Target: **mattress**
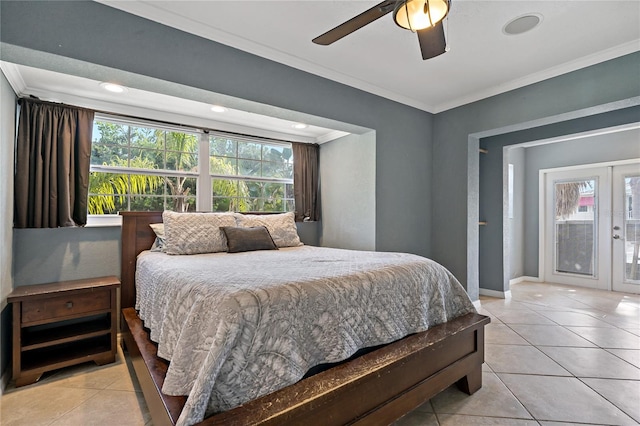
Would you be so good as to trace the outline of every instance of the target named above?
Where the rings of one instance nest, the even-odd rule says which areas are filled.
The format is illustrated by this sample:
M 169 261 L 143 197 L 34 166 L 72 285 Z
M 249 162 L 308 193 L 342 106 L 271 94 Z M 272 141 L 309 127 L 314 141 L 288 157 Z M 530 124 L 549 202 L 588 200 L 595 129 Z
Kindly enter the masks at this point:
M 434 261 L 412 254 L 357 251 L 303 246 L 266 251 L 173 256 L 158 252 L 143 252 L 138 257 L 136 275 L 136 307 L 152 340 L 158 344 L 158 356 L 170 361 L 162 391 L 169 395 L 189 395 L 177 425 L 193 424 L 216 412 L 224 411 L 299 381 L 312 366 L 343 361 L 360 349 L 392 342 L 475 310 L 464 289 L 450 272 Z

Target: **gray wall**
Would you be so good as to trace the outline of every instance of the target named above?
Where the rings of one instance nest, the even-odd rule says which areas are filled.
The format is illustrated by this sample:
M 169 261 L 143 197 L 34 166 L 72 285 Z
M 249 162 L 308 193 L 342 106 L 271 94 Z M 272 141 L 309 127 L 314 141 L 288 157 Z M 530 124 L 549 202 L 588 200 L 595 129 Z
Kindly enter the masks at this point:
M 430 173 L 425 165 L 431 162 L 431 115 L 425 112 L 189 34 L 123 12 L 95 2 L 23 2 L 1 1 L 1 35 L 3 44 L 2 55 L 15 54 L 7 60 L 22 63 L 27 62 L 26 56 L 20 57 L 20 47 L 71 58 L 226 95 L 365 127 L 376 131 L 376 250 L 403 251 L 429 256 L 430 252 Z M 420 238 L 416 238 L 416 228 L 421 230 Z M 209 73 L 202 70 L 216 70 Z
M 9 362 L 10 354 L 10 345 L 8 344 L 10 336 L 10 308 L 7 304 L 6 298 L 13 288 L 12 268 L 13 210 L 13 177 L 14 143 L 16 112 L 16 96 L 4 75 L 0 70 L 0 349 L 0 377 L 5 370 Z M 0 383 L 0 395 L 4 384 Z
M 14 229 L 14 286 L 28 285 L 109 275 L 120 276 L 120 227 L 91 227 L 87 228 L 22 229 Z
M 640 95 L 638 76 L 640 65 L 640 52 L 615 59 L 441 113 L 436 115 L 433 123 L 431 241 L 432 257 L 447 267 L 465 284 L 472 298 L 477 297 L 478 287 L 503 289 L 503 282 L 479 283 L 479 232 L 477 224 L 479 217 L 479 167 L 478 138 L 510 132 L 518 128 L 527 129 L 534 128 L 546 122 L 571 123 L 570 117 L 593 115 L 596 111 L 622 107 L 627 104 L 638 104 L 633 98 Z M 554 128 L 556 136 L 576 131 L 569 126 Z M 502 232 L 502 218 L 498 218 L 499 227 L 493 232 Z M 629 121 L 634 119 L 621 112 Z M 625 100 L 612 106 L 608 104 Z M 498 255 L 500 264 L 504 259 Z
M 479 261 L 478 268 L 480 288 L 500 289 L 504 280 L 502 267 L 503 263 L 510 264 L 502 259 L 504 255 L 502 248 L 505 243 L 503 229 L 504 172 L 502 160 L 503 155 L 501 147 L 489 144 L 482 140 L 479 145 L 488 152 L 479 154 L 479 207 L 478 212 L 480 220 L 487 224 L 478 227 L 479 235 Z M 494 283 L 500 283 L 500 287 L 494 288 L 489 284 Z M 500 247 L 499 251 L 493 248 Z M 498 268 L 493 267 L 498 264 Z
M 375 240 L 376 172 L 375 168 L 376 148 L 375 132 L 370 132 L 363 135 L 348 135 L 320 146 L 320 166 L 322 221 L 321 246 L 365 250 L 375 250 Z

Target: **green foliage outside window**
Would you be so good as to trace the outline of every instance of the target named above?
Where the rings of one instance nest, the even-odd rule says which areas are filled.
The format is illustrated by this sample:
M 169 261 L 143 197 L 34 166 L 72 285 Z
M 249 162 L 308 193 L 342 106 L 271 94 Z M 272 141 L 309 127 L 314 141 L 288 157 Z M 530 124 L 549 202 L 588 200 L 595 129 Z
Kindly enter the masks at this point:
M 189 133 L 175 132 L 153 128 L 138 127 L 98 120 L 94 124 L 94 139 L 92 145 L 91 164 L 127 168 L 121 173 L 92 172 L 90 178 L 89 214 L 115 213 L 121 210 L 162 210 L 166 208 L 178 211 L 195 210 L 196 177 L 175 175 L 171 177 L 171 171 L 197 172 L 198 135 Z M 165 176 L 154 174 L 144 174 L 145 170 L 163 171 Z M 133 169 L 143 173 L 132 173 Z
M 293 174 L 292 149 L 286 146 L 261 142 L 238 140 L 221 136 L 211 136 L 209 145 L 211 173 L 215 175 L 236 176 L 253 178 L 249 180 L 225 179 L 213 179 L 213 211 L 256 211 L 279 212 L 293 210 L 293 184 L 282 180 L 292 180 Z
M 125 196 L 130 193 L 139 194 L 143 194 L 148 191 L 154 193 L 162 184 L 163 180 L 162 176 L 148 175 L 122 174 L 93 172 L 90 174 L 89 191 L 90 192 L 88 207 L 90 214 L 105 214 L 119 211 L 125 204 Z M 143 168 L 149 168 L 149 161 L 142 158 L 136 158 L 131 161 L 132 167 Z M 113 161 L 122 163 L 125 161 L 116 159 Z
M 109 171 L 92 171 L 90 175 L 89 214 L 108 214 L 131 210 L 145 211 L 170 209 L 176 211 L 195 211 L 197 182 L 199 177 L 198 162 L 200 137 L 197 133 L 180 132 L 106 121 L 94 121 L 91 164 L 95 166 L 106 166 Z M 293 211 L 293 176 L 292 149 L 284 145 L 216 135 L 209 137 L 209 172 L 212 176 L 212 211 Z

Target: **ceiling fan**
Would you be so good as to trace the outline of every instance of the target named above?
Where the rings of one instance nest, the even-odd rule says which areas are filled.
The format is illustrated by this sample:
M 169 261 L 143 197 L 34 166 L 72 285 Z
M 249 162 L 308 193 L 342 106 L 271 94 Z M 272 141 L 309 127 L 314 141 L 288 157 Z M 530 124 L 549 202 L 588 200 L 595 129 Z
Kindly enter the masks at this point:
M 442 21 L 448 14 L 451 4 L 451 0 L 385 0 L 371 8 L 312 40 L 315 44 L 328 45 L 359 29 L 385 15 L 393 11 L 393 18 L 397 25 L 417 33 L 422 56 L 424 60 L 440 55 L 446 51 L 446 41 Z

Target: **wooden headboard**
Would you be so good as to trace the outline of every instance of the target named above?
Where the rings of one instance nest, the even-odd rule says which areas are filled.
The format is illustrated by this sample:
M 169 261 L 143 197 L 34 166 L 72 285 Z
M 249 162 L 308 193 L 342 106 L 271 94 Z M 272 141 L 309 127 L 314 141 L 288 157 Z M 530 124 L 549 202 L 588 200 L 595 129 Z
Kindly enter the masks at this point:
M 136 259 L 138 254 L 151 247 L 155 239 L 155 234 L 148 224 L 162 222 L 162 212 L 121 212 L 122 219 L 121 254 L 121 309 L 135 306 L 135 281 Z
M 162 212 L 158 211 L 152 212 L 137 212 L 119 212 L 122 217 L 121 256 L 121 309 L 129 307 L 135 307 L 135 279 L 136 261 L 137 257 L 142 251 L 150 249 L 156 237 L 149 224 L 162 222 Z M 249 212 L 245 214 L 260 215 L 277 214 L 277 212 Z

